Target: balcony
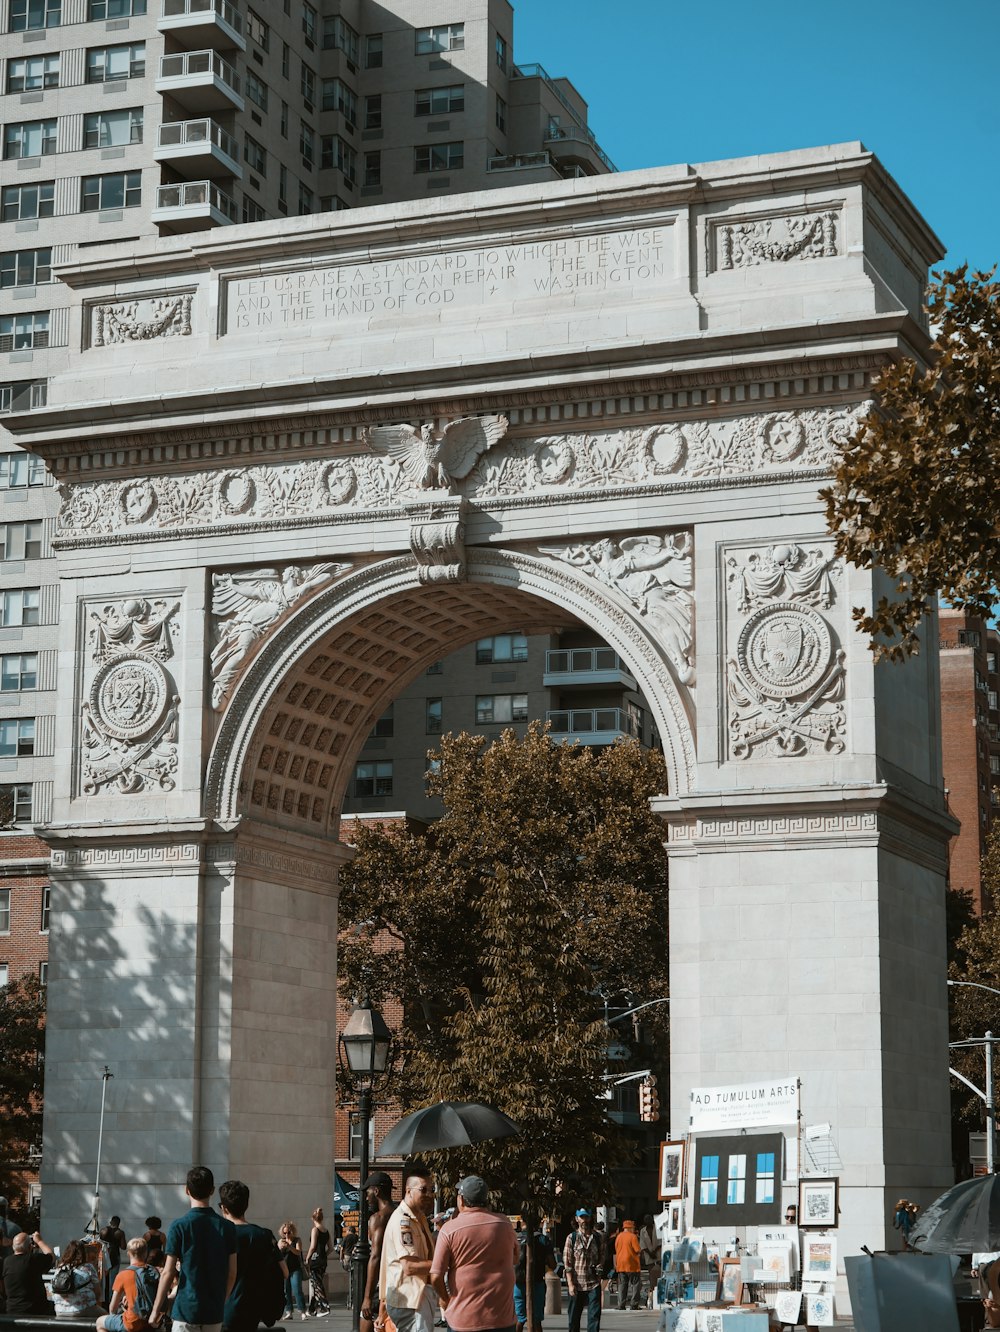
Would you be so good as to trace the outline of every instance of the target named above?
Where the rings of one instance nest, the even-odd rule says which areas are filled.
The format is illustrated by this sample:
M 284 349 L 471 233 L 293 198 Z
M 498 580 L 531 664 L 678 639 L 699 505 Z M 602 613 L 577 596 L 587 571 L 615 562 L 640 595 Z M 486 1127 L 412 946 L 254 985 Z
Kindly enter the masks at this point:
M 180 173 L 201 179 L 229 175 L 242 179 L 242 168 L 237 140 L 209 117 L 195 120 L 162 124 L 159 128 L 157 146 L 154 156 L 157 161 L 167 163 Z
M 219 110 L 243 110 L 245 105 L 241 93 L 240 79 L 234 67 L 212 50 L 200 50 L 161 56 L 159 72 L 154 85 L 157 92 L 170 94 L 175 101 L 185 108 L 199 114 Z
M 518 179 L 508 179 L 497 183 L 502 185 L 526 184 L 561 179 L 561 174 L 549 152 L 535 152 L 526 154 L 514 154 L 487 158 L 487 172 L 491 174 L 496 173 L 518 173 Z
M 580 111 L 565 95 L 558 85 L 540 64 L 534 63 L 521 66 L 514 65 L 511 76 L 516 79 L 539 79 L 542 84 L 561 104 L 573 122 L 573 126 L 558 126 L 563 132 L 562 136 L 581 146 L 586 142 L 592 155 L 585 160 L 601 163 L 594 170 L 599 171 L 617 172 L 617 168 L 611 159 L 600 147 L 595 136 L 582 119 Z M 545 142 L 556 141 L 555 136 L 546 135 Z M 571 130 L 580 137 L 570 138 Z
M 162 0 L 158 29 L 162 32 L 169 33 L 182 45 L 189 48 L 206 47 L 223 50 L 246 50 L 243 19 L 238 9 L 227 0 Z
M 546 713 L 546 720 L 551 724 L 551 738 L 562 743 L 578 743 L 585 746 L 598 746 L 611 744 L 622 738 L 638 738 L 634 721 L 625 710 L 616 708 L 598 708 L 594 709 L 575 709 L 551 710 Z
M 191 232 L 235 223 L 237 219 L 236 203 L 209 179 L 195 182 L 160 186 L 157 191 L 156 203 L 152 212 L 152 222 L 175 232 Z
M 551 650 L 547 651 L 543 685 L 550 688 L 559 688 L 577 685 L 615 685 L 638 692 L 638 685 L 615 651 L 607 646 Z
M 558 163 L 581 167 L 584 174 L 593 175 L 615 170 L 614 164 L 599 146 L 590 131 L 577 126 L 550 125 L 543 137 L 543 144 Z

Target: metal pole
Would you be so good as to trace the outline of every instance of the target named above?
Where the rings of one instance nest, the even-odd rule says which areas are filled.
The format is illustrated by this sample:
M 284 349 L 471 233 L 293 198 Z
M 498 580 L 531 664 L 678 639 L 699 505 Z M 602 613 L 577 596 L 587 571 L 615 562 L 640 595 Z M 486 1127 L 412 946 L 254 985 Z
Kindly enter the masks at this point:
M 370 1252 L 368 1229 L 368 1207 L 367 1192 L 363 1186 L 369 1174 L 369 1131 L 372 1112 L 372 1092 L 370 1087 L 364 1087 L 359 1094 L 359 1115 L 361 1134 L 359 1189 L 359 1225 L 358 1240 L 352 1256 L 351 1280 L 353 1293 L 352 1310 L 352 1332 L 360 1332 L 360 1311 L 365 1289 Z
M 88 1231 L 92 1231 L 95 1236 L 99 1235 L 99 1219 L 100 1175 L 107 1088 L 108 1082 L 114 1075 L 110 1071 L 109 1067 L 105 1064 L 103 1074 L 102 1095 L 97 1153 L 94 1200 L 93 1211 Z
M 987 1130 L 986 1138 L 987 1158 L 987 1170 L 989 1174 L 994 1173 L 995 1143 L 993 1057 L 993 1033 L 989 1029 L 985 1035 L 986 1075 L 986 1108 Z

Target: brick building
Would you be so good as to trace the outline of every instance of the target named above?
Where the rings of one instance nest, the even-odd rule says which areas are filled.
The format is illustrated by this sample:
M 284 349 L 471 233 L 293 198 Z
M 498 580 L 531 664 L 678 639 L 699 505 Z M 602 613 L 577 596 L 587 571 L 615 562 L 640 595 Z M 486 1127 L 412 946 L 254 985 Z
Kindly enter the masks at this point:
M 37 975 L 44 984 L 47 968 L 49 893 L 47 870 L 49 853 L 46 845 L 33 835 L 10 835 L 0 837 L 0 985 L 27 975 Z
M 940 649 L 943 769 L 949 809 L 961 823 L 961 830 L 949 846 L 949 887 L 969 891 L 977 913 L 993 906 L 981 886 L 980 861 L 1000 803 L 1000 634 L 983 621 L 943 606 L 940 611 Z

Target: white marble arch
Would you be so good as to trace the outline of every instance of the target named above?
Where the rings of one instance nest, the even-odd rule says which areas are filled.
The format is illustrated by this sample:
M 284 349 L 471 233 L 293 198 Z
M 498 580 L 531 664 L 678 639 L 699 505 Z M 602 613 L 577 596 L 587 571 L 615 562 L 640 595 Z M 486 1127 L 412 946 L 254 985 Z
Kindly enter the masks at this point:
M 668 656 L 631 613 L 629 604 L 577 572 L 525 553 L 499 549 L 469 551 L 468 582 L 446 587 L 451 596 L 467 591 L 470 608 L 478 600 L 485 616 L 477 625 L 470 614 L 462 629 L 463 637 L 450 637 L 430 629 L 417 651 L 398 655 L 376 680 L 340 757 L 337 773 L 330 787 L 321 824 L 325 830 L 335 831 L 349 773 L 372 722 L 416 675 L 444 653 L 487 635 L 488 628 L 547 626 L 571 616 L 594 630 L 626 660 L 649 704 L 663 740 L 670 792 L 687 793 L 693 781 L 695 750 L 687 690 L 680 689 Z M 267 818 L 267 809 L 254 803 L 253 776 L 274 715 L 288 691 L 300 682 L 303 663 L 318 650 L 328 654 L 340 631 L 348 631 L 361 614 L 376 607 L 388 616 L 394 600 L 421 601 L 431 606 L 445 594 L 441 587 L 420 584 L 412 559 L 405 558 L 368 565 L 313 596 L 265 640 L 242 674 L 225 711 L 209 760 L 205 784 L 207 814 L 224 824 L 245 814 Z M 517 599 L 498 597 L 500 591 L 518 593 Z

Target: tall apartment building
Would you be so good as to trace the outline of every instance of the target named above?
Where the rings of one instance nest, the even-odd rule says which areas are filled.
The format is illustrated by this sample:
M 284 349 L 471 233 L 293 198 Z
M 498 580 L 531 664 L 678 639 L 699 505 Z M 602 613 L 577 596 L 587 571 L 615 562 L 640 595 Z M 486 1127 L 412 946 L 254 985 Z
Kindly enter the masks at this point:
M 995 820 L 1000 816 L 1000 634 L 982 620 L 943 606 L 940 610 L 940 652 L 943 770 L 949 810 L 961 822 L 961 829 L 949 847 L 949 886 L 970 892 L 977 913 L 995 906 L 981 884 L 980 861 Z
M 2 413 L 45 404 L 48 379 L 65 366 L 69 352 L 68 294 L 57 281 L 58 266 L 89 250 L 128 246 L 144 236 L 189 232 L 278 217 L 545 181 L 615 169 L 587 126 L 587 106 L 567 79 L 550 77 L 541 66 L 514 64 L 513 10 L 506 0 L 262 0 L 251 7 L 226 0 L 1 0 L 3 38 L 0 212 L 0 577 L 0 979 L 45 969 L 47 921 L 46 848 L 30 830 L 48 817 L 51 792 L 58 587 L 52 549 L 58 498 L 38 460 L 16 449 L 2 427 Z M 135 329 L 105 329 L 105 339 L 127 343 Z

